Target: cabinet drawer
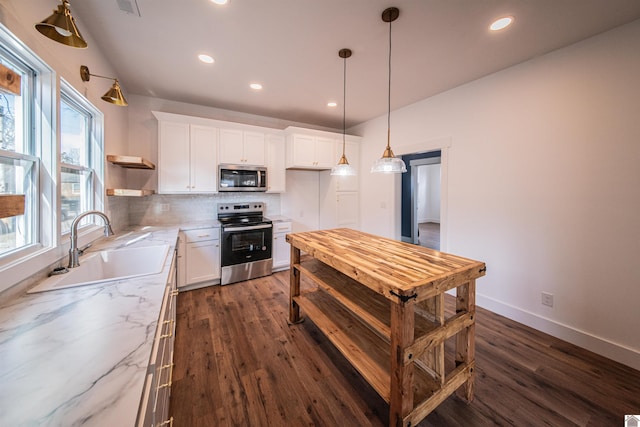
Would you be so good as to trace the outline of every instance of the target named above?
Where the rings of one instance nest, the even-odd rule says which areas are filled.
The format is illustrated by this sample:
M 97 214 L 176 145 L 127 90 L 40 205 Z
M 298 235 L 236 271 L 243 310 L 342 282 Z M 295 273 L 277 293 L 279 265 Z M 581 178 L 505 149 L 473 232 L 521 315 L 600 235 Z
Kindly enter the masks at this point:
M 204 229 L 185 230 L 183 232 L 187 243 L 191 243 L 203 241 L 218 240 L 219 238 L 219 228 L 202 228 Z
M 274 234 L 279 233 L 287 233 L 291 232 L 292 228 L 291 222 L 274 222 L 273 225 L 273 232 Z

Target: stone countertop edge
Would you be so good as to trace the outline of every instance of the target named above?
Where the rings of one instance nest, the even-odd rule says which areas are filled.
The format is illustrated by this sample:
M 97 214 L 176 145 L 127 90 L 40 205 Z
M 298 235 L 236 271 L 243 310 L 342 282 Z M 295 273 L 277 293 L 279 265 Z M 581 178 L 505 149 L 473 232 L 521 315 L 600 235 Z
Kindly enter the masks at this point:
M 32 294 L 25 294 L 0 305 L 0 414 L 3 425 L 18 426 L 49 426 L 72 425 L 76 426 L 135 425 L 159 315 L 180 226 L 140 226 L 119 233 L 112 237 L 99 239 L 88 251 L 167 244 L 171 246 L 162 272 L 157 274 L 91 285 Z

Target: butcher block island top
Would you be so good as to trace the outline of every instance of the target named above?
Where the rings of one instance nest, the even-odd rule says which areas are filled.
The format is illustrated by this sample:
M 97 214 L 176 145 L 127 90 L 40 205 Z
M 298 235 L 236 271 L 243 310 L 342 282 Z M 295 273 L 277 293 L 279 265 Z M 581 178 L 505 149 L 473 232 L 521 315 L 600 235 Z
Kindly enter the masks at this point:
M 390 405 L 390 426 L 415 426 L 449 396 L 455 392 L 468 401 L 472 400 L 474 376 L 475 280 L 486 273 L 486 265 L 481 262 L 362 232 L 343 228 L 290 234 L 286 237 L 291 246 L 290 307 L 289 320 L 293 325 L 303 320 L 300 314 L 300 308 L 373 387 Z M 445 291 L 456 288 L 455 315 L 445 316 Z

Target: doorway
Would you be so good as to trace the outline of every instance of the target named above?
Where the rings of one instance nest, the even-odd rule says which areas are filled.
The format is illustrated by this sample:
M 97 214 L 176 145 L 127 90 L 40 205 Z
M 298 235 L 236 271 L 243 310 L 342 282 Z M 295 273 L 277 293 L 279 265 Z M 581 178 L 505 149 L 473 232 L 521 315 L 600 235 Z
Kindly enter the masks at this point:
M 438 250 L 441 248 L 440 240 L 441 232 L 440 228 L 441 196 L 440 192 L 441 186 L 441 154 L 439 150 L 430 152 L 414 154 L 402 156 L 408 169 L 402 178 L 402 206 L 401 221 L 402 241 Z

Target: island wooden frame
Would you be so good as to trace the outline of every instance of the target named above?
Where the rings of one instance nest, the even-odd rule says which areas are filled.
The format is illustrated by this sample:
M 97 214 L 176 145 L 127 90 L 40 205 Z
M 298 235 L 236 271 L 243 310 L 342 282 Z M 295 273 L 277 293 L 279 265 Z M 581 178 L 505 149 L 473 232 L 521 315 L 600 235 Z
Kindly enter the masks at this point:
M 416 425 L 448 397 L 455 392 L 468 401 L 473 399 L 474 392 L 475 340 L 475 280 L 486 273 L 486 265 L 481 262 L 349 229 L 334 229 L 290 234 L 286 238 L 291 245 L 290 300 L 289 322 L 293 325 L 302 321 L 300 307 L 364 378 L 389 404 L 389 425 L 410 427 Z M 456 314 L 445 319 L 444 301 L 445 291 L 456 288 Z M 445 340 L 455 337 L 455 368 L 445 371 Z M 316 287 L 301 290 L 301 274 L 312 280 Z

